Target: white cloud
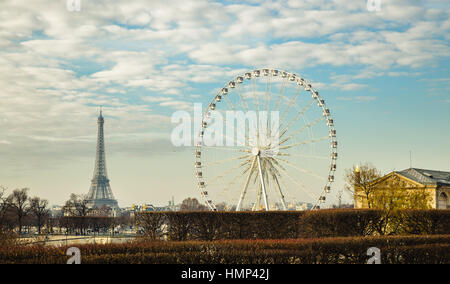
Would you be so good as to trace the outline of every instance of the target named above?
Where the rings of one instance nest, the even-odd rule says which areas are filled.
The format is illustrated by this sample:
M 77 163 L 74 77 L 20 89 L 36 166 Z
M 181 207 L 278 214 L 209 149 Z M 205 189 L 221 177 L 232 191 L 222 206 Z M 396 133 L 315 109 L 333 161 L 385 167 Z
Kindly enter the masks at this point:
M 388 72 L 387 75 L 393 77 L 403 77 L 416 76 L 420 76 L 424 73 L 418 72 Z
M 146 97 L 142 99 L 147 102 L 160 102 L 169 101 L 172 99 L 168 97 Z
M 169 100 L 171 101 L 167 101 L 159 103 L 160 106 L 166 107 L 170 107 L 177 110 L 192 110 L 193 106 L 192 103 L 187 102 L 183 101 L 175 100 Z

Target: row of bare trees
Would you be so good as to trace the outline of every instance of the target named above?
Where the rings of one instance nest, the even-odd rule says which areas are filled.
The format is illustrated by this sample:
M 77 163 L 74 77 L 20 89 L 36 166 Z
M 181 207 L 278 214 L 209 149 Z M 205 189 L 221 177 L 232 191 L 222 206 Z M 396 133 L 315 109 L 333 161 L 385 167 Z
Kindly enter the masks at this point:
M 0 226 L 1 230 L 13 230 L 17 228 L 19 234 L 21 234 L 24 226 L 35 226 L 38 230 L 39 235 L 42 228 L 46 221 L 50 216 L 50 211 L 48 207 L 48 201 L 37 197 L 30 197 L 28 194 L 29 188 L 16 189 L 10 194 L 6 196 L 6 188 L 2 187 L 0 189 Z
M 52 216 L 48 201 L 37 197 L 30 197 L 28 188 L 15 189 L 8 195 L 5 187 L 0 187 L 0 235 L 4 234 L 9 235 L 16 233 L 21 236 L 23 232 L 30 232 L 30 228 L 35 228 L 39 235 L 43 233 L 43 228 L 45 228 L 45 233 L 49 234 L 65 232 L 66 233 L 86 234 L 88 232 L 97 232 L 106 231 L 117 225 L 132 225 L 129 215 L 126 215 L 115 218 L 111 217 L 111 210 L 109 207 L 93 208 L 89 206 L 89 200 L 86 195 L 80 195 L 72 194 L 61 210 L 56 216 Z
M 118 217 L 98 216 L 59 216 L 53 217 L 49 219 L 49 223 L 50 233 L 54 233 L 71 235 L 85 235 L 114 234 L 114 229 L 119 226 L 123 228 L 130 227 L 134 225 L 133 221 L 129 214 L 125 214 Z M 56 228 L 57 232 L 54 231 Z

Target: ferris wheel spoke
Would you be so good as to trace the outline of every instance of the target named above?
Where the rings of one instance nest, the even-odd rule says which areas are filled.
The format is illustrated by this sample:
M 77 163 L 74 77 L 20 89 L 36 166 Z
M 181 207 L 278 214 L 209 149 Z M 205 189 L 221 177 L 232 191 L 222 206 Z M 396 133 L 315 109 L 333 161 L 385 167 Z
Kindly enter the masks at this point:
M 280 164 L 277 160 L 278 159 L 271 158 L 270 159 L 272 163 L 273 168 L 279 172 L 278 169 L 279 167 L 282 170 L 286 171 L 286 168 L 282 167 L 284 166 Z
M 228 105 L 231 110 L 236 111 L 236 109 L 229 98 L 227 97 L 229 96 L 224 96 L 224 99 Z
M 285 91 L 288 80 L 287 76 L 286 78 L 283 79 L 282 86 L 280 88 L 280 92 L 278 93 L 278 97 L 276 102 L 275 109 L 279 109 L 281 101 L 283 97 L 284 91 Z
M 269 75 L 267 75 L 266 89 L 265 100 L 265 105 L 264 110 L 267 116 L 269 115 L 269 108 L 271 96 L 270 97 L 271 81 L 271 76 Z M 266 131 L 269 131 L 269 122 L 270 124 L 268 117 L 267 118 L 265 127 Z M 271 132 L 268 132 L 267 135 L 271 135 Z
M 242 94 L 241 84 L 238 84 L 236 89 L 242 105 L 247 113 L 248 111 L 249 113 L 249 107 L 247 102 L 244 97 L 243 92 Z M 249 133 L 249 127 L 246 123 L 245 125 L 245 132 L 248 133 Z M 254 129 L 257 129 L 257 125 L 254 124 L 257 122 L 253 121 L 253 125 Z M 248 137 L 247 140 L 249 139 Z
M 237 126 L 236 128 L 234 128 L 236 131 L 236 138 L 238 138 L 243 137 L 245 141 L 236 141 L 242 145 L 243 146 L 247 148 L 249 148 L 248 144 L 249 145 L 252 145 L 252 142 L 255 146 L 256 145 L 254 140 L 253 142 L 250 137 L 250 135 L 246 135 L 246 134 L 241 132 Z M 225 134 L 224 136 L 229 139 L 232 138 L 231 142 L 232 141 L 234 140 L 234 137 L 230 137 L 229 135 Z M 229 121 L 227 119 L 223 120 L 225 121 L 226 125 L 229 125 Z M 233 134 L 234 136 L 234 133 Z
M 313 104 L 315 100 L 313 98 L 308 105 L 307 105 L 299 112 L 297 114 L 294 118 L 290 120 L 288 124 L 284 127 L 282 131 L 278 133 L 281 133 L 280 138 L 284 135 L 287 130 L 292 126 L 292 124 L 300 118 L 300 116 L 303 116 L 309 109 Z M 281 126 L 281 122 L 279 126 L 280 128 Z
M 279 160 L 284 162 L 291 167 L 301 172 L 309 175 L 316 178 L 321 180 L 326 181 L 327 179 L 322 176 L 319 175 L 309 170 L 307 170 L 295 165 L 288 161 L 284 159 L 279 158 Z
M 278 178 L 278 182 L 279 182 L 281 187 L 284 188 L 289 188 L 287 183 L 282 179 L 281 180 L 281 175 L 279 180 Z M 292 199 L 290 195 L 290 192 L 289 191 L 285 191 L 283 195 L 285 196 L 285 199 L 293 200 Z
M 312 139 L 297 143 L 280 147 L 279 148 L 280 150 L 287 149 L 291 148 L 295 146 L 299 146 L 313 143 L 321 141 L 328 140 L 329 138 L 329 136 L 324 136 L 324 137 Z
M 203 166 L 208 167 L 216 166 L 220 166 L 228 162 L 244 159 L 250 157 L 250 154 L 246 155 L 245 155 L 237 157 L 230 158 L 212 162 L 210 163 L 206 162 L 203 162 Z
M 306 128 L 309 137 L 310 139 L 314 139 L 314 137 L 315 139 L 314 134 L 312 130 L 312 127 L 307 127 L 307 130 Z M 303 120 L 305 125 L 309 125 L 310 123 L 307 117 L 303 116 L 302 117 Z
M 251 141 L 249 136 L 242 132 L 239 127 L 234 127 L 234 120 L 232 124 L 226 117 L 228 117 L 225 115 L 227 114 L 223 115 L 222 114 L 223 120 L 227 126 L 227 127 L 231 127 L 231 124 L 236 133 L 236 138 L 240 138 L 243 137 L 245 141 L 235 141 L 241 145 L 242 146 L 248 148 L 250 148 L 246 145 L 250 145 L 253 144 L 249 142 L 251 142 L 255 143 L 255 141 Z M 222 133 L 223 136 L 228 139 L 232 139 L 230 140 L 225 140 L 228 141 L 234 141 L 234 137 L 230 137 L 229 135 L 225 134 Z M 248 130 L 247 123 L 246 125 L 246 132 L 248 133 L 247 128 Z M 222 113 L 221 111 L 218 112 Z
M 239 83 L 236 88 L 237 90 L 238 95 L 240 99 L 242 105 L 246 111 L 250 111 L 249 110 L 248 104 L 244 97 L 242 93 L 241 86 Z
M 280 173 L 278 169 L 273 165 L 274 163 L 278 165 L 279 165 L 277 161 L 273 158 L 269 158 L 268 160 L 270 168 L 271 173 L 274 175 L 280 176 Z
M 256 156 L 255 156 L 249 169 L 247 178 L 241 193 L 236 209 L 236 211 L 240 211 L 242 204 L 243 201 L 245 197 L 248 187 L 252 175 L 253 175 L 256 162 L 257 162 L 257 160 Z
M 283 124 L 285 119 L 293 105 L 295 105 L 297 100 L 300 95 L 302 89 L 300 88 L 298 88 L 296 93 L 293 97 L 289 102 L 280 119 L 280 125 Z
M 247 145 L 251 145 L 249 143 L 249 141 L 237 141 L 236 139 L 237 146 L 239 146 L 249 149 L 251 149 L 251 147 Z M 227 139 L 227 141 L 234 141 L 234 137 L 230 137 L 230 136 L 226 134 L 222 135 Z M 239 137 L 239 136 L 240 135 L 236 136 Z M 228 140 L 229 138 L 231 140 Z
M 267 77 L 266 88 L 265 103 L 265 107 L 264 109 L 267 113 L 269 109 L 270 96 L 271 82 L 271 76 L 269 75 Z
M 299 186 L 301 190 L 309 196 L 312 200 L 316 200 L 316 199 L 306 188 L 304 184 L 298 181 L 289 174 L 287 170 L 283 170 L 283 171 L 288 178 L 295 184 Z
M 285 201 L 285 197 L 282 191 L 280 184 L 276 175 L 273 175 L 273 179 L 274 179 L 276 183 L 276 187 L 278 191 L 278 193 L 280 197 L 281 202 L 283 206 L 283 209 L 286 210 L 287 210 L 287 206 Z
M 243 164 L 238 165 L 240 166 L 233 167 L 226 170 L 220 175 L 219 175 L 214 178 L 209 182 L 207 183 L 211 186 L 212 185 L 216 185 L 218 181 L 224 178 L 228 175 L 242 168 Z M 242 174 L 240 171 L 236 176 L 238 176 Z M 220 183 L 220 185 L 223 185 L 223 183 Z M 205 169 L 208 170 L 208 168 Z M 244 172 L 245 174 L 245 171 Z
M 279 171 L 274 167 L 272 163 L 268 159 L 268 163 L 270 167 L 269 171 L 271 172 L 272 178 L 275 182 L 275 186 L 279 195 L 284 210 L 287 210 L 287 207 L 285 201 L 285 197 L 281 189 L 281 187 L 277 177 L 278 174 L 279 176 Z
M 308 155 L 296 154 L 286 153 L 282 153 L 280 152 L 276 155 L 283 156 L 290 156 L 303 158 L 312 159 L 329 160 L 330 158 L 326 156 Z
M 308 128 L 307 129 L 309 136 L 310 139 L 314 139 L 314 135 L 311 128 L 312 127 Z M 307 125 L 310 123 L 307 117 L 303 115 L 301 116 L 306 126 Z M 294 105 L 294 109 L 295 108 L 299 111 L 301 112 L 303 110 L 301 110 L 296 106 L 298 105 Z
M 229 192 L 230 190 L 230 189 L 234 188 L 235 184 L 236 186 L 238 181 L 239 181 L 239 177 L 243 176 L 242 175 L 242 173 L 239 173 L 235 175 L 228 184 L 225 184 L 223 183 L 220 185 L 221 189 L 222 192 L 226 191 Z
M 251 153 L 251 150 L 246 149 L 242 149 L 238 147 L 234 147 L 216 146 L 204 146 L 204 148 L 209 149 L 214 149 L 226 151 L 238 152 L 247 153 Z
M 256 80 L 252 80 L 253 94 L 253 100 L 255 104 L 256 108 L 256 113 L 259 114 L 260 108 L 259 95 L 257 91 Z M 259 139 L 260 139 L 259 135 L 259 131 L 256 131 L 256 134 L 257 144 L 259 144 Z M 254 122 L 257 124 L 255 127 L 255 129 L 259 129 L 258 126 L 258 122 Z
M 253 80 L 252 78 L 252 87 L 253 95 L 252 93 L 254 103 L 256 107 L 256 110 L 259 114 L 259 94 L 258 96 L 257 91 L 256 80 Z
M 321 117 L 317 119 L 308 124 L 301 128 L 295 131 L 291 134 L 279 142 L 280 144 L 281 145 L 292 138 L 306 130 L 311 128 L 317 124 L 321 121 L 324 120 L 324 117 Z M 286 133 L 287 129 L 286 129 L 280 134 L 280 138 Z

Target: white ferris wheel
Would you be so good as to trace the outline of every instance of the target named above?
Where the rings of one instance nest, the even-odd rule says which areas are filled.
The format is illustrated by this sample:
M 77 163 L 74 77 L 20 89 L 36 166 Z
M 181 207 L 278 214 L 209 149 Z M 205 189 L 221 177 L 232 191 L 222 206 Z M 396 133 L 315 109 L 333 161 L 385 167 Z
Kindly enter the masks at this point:
M 301 202 L 306 205 L 306 209 L 316 209 L 326 202 L 326 194 L 330 192 L 336 169 L 337 149 L 336 131 L 331 113 L 324 100 L 308 81 L 293 73 L 275 69 L 264 68 L 247 72 L 232 79 L 214 95 L 213 99 L 204 112 L 202 119 L 197 143 L 195 149 L 195 175 L 200 193 L 209 209 L 215 210 L 227 203 L 226 210 L 296 210 Z

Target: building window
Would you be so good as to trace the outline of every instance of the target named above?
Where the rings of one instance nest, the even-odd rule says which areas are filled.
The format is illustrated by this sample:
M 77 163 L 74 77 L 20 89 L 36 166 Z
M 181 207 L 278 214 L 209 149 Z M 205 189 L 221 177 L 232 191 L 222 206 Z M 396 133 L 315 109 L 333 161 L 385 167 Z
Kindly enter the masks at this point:
M 442 192 L 439 196 L 438 201 L 438 209 L 447 209 L 448 203 L 448 197 L 446 193 Z

